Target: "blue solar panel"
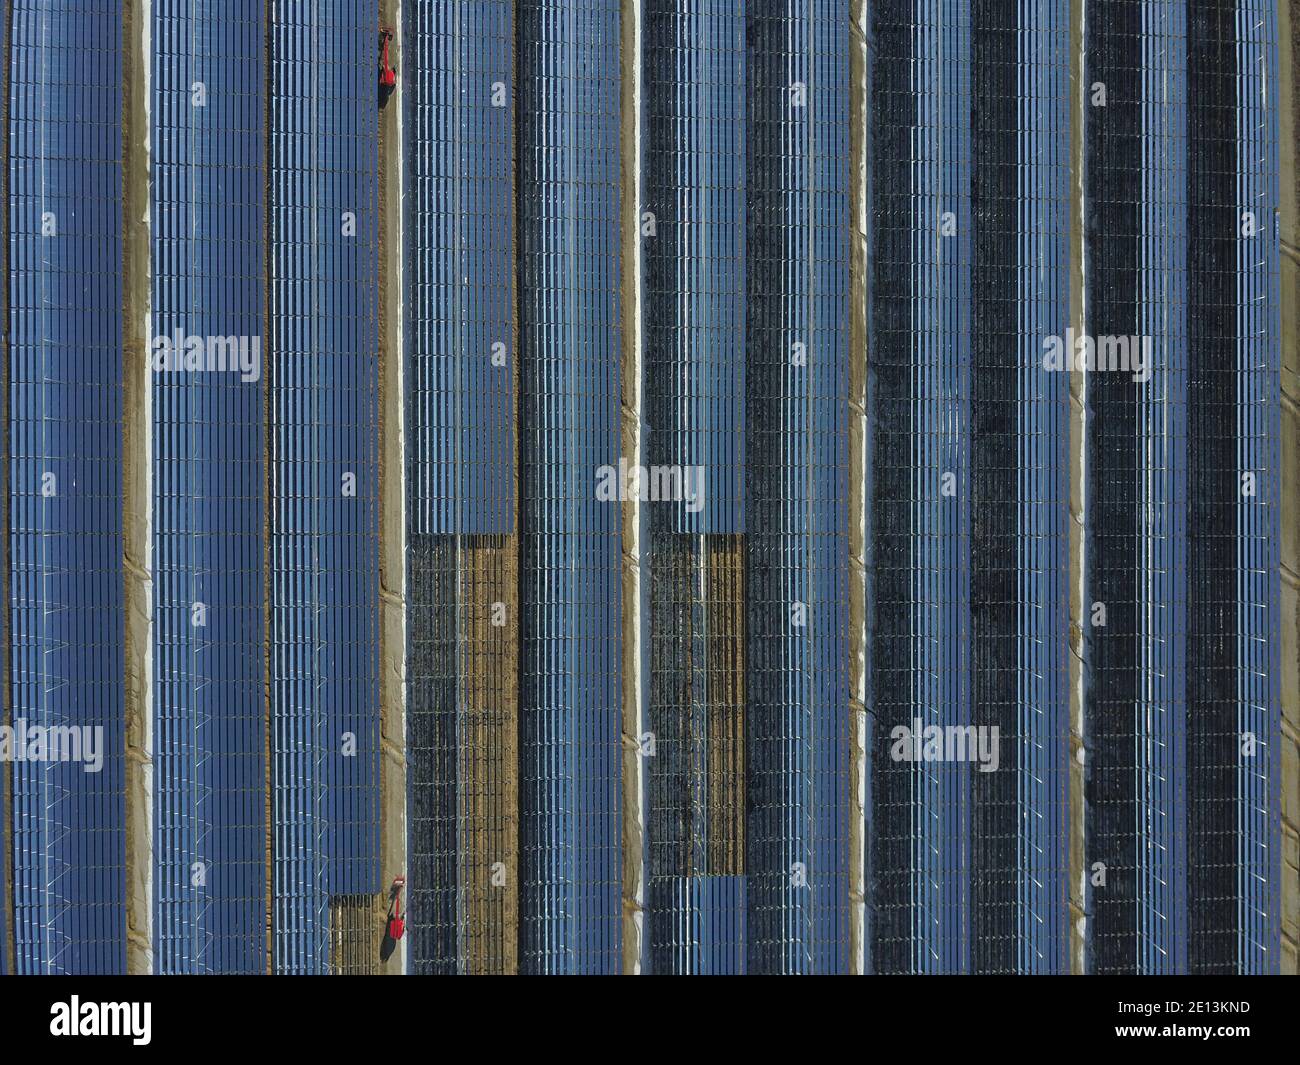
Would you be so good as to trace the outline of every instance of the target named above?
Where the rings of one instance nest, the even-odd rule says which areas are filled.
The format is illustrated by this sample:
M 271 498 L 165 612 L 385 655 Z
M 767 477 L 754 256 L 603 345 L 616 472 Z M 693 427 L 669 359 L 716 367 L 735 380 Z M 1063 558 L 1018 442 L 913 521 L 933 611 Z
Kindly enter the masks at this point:
M 1278 966 L 1278 698 L 1278 393 L 1277 249 L 1268 224 L 1277 204 L 1277 125 L 1265 89 L 1277 70 L 1274 16 L 1266 3 L 1089 3 L 1091 105 L 1086 111 L 1085 191 L 1095 213 L 1085 275 L 1090 336 L 1128 335 L 1149 340 L 1152 372 L 1144 383 L 1127 374 L 1096 372 L 1089 377 L 1088 603 L 1104 608 L 1102 624 L 1093 620 L 1085 657 L 1085 708 L 1091 746 L 1086 863 L 1089 870 L 1087 964 L 1095 972 L 1270 972 Z
M 839 28 L 842 13 L 834 3 L 790 3 L 747 11 L 746 333 L 745 500 L 748 757 L 747 891 L 748 970 L 762 973 L 838 973 L 848 965 L 849 729 L 847 675 L 848 589 L 848 325 L 849 39 Z
M 621 507 L 595 497 L 595 470 L 617 460 L 620 446 L 619 5 L 613 0 L 522 0 L 517 9 L 520 44 L 516 103 L 520 136 L 518 197 L 520 381 L 520 761 L 521 969 L 529 973 L 611 973 L 621 971 Z
M 266 967 L 266 737 L 264 631 L 264 374 L 202 369 L 154 373 L 151 380 L 154 601 L 153 688 L 155 759 L 155 964 L 158 972 L 263 972 Z M 250 367 L 254 341 L 265 357 L 265 197 L 263 96 L 249 72 L 263 69 L 265 8 L 261 0 L 214 4 L 196 0 L 157 0 L 153 3 L 150 113 L 151 326 L 153 337 L 202 338 L 243 337 Z
M 511 5 L 503 0 L 411 5 L 405 14 L 408 56 L 405 169 L 407 194 L 406 223 L 411 254 L 406 261 L 406 334 L 408 339 L 409 513 L 412 533 L 509 533 L 514 531 L 515 338 L 513 316 L 514 160 L 513 54 Z
M 1068 26 L 1058 4 L 877 4 L 870 29 L 879 54 L 869 96 L 871 275 L 869 283 L 869 482 L 868 711 L 875 714 L 868 821 L 868 970 L 880 972 L 1054 972 L 1066 969 L 1068 695 L 1065 682 L 1069 472 L 1066 377 L 1042 363 L 1042 340 L 1068 327 Z M 905 743 L 917 730 L 940 729 L 963 744 L 932 760 Z
M 319 973 L 329 970 L 329 898 L 335 895 L 371 895 L 381 891 L 379 864 L 378 553 L 378 231 L 377 224 L 378 122 L 371 76 L 375 29 L 346 2 L 279 4 L 274 14 L 272 41 L 271 272 L 270 464 L 271 650 L 274 861 L 274 967 L 277 972 Z
M 8 321 L 9 596 L 13 727 L 95 729 L 103 763 L 18 760 L 12 763 L 13 836 L 12 929 L 19 973 L 119 973 L 126 964 L 122 540 L 122 425 L 120 149 L 121 35 L 116 6 L 109 3 L 38 3 L 19 0 L 9 12 L 9 291 Z
M 514 971 L 517 967 L 518 831 L 513 790 L 518 789 L 515 748 L 519 614 L 516 527 L 516 381 L 519 371 L 515 317 L 515 68 L 511 6 L 494 2 L 418 3 L 404 11 L 405 95 L 404 211 L 408 622 L 408 753 L 411 970 L 417 972 Z

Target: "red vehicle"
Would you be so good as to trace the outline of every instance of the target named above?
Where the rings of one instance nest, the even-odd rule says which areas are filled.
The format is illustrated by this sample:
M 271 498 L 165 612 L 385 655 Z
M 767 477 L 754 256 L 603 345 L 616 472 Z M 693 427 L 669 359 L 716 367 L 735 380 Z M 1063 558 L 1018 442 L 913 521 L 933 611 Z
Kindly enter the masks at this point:
M 404 915 L 402 911 L 401 893 L 406 879 L 402 876 L 396 876 L 393 881 L 390 892 L 390 905 L 388 911 L 386 929 L 387 936 L 394 941 L 400 940 L 404 934 Z
M 390 88 L 394 87 L 396 82 L 396 71 L 390 66 L 389 52 L 390 44 L 393 38 L 392 28 L 385 28 L 382 32 L 382 52 L 380 62 L 380 87 Z

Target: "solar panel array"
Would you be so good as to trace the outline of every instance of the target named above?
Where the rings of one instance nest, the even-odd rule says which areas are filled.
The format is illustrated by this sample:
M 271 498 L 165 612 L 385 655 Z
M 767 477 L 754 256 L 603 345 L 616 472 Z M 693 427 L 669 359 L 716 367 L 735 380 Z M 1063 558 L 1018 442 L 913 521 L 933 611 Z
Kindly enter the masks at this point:
M 1058 4 L 946 3 L 924 6 L 901 2 L 873 4 L 870 15 L 879 57 L 868 86 L 870 225 L 868 318 L 869 426 L 868 710 L 876 715 L 870 772 L 874 809 L 868 816 L 868 968 L 880 972 L 1047 972 L 1064 970 L 1068 705 L 1065 679 L 1067 623 L 1068 376 L 1044 368 L 1041 341 L 1067 327 L 1068 27 Z M 922 736 L 954 734 L 966 748 L 954 757 L 926 758 Z
M 615 973 L 622 969 L 621 720 L 621 509 L 595 492 L 595 470 L 618 461 L 620 442 L 620 124 L 619 5 L 612 0 L 522 0 L 516 6 L 517 288 L 520 362 L 519 417 L 520 655 L 519 659 L 520 965 L 526 973 Z
M 745 669 L 747 772 L 748 971 L 760 973 L 834 973 L 848 971 L 849 846 L 848 581 L 848 392 L 849 114 L 849 39 L 842 27 L 842 8 L 831 0 L 747 6 L 745 31 L 746 167 L 745 501 Z
M 12 882 L 5 886 L 5 918 L 17 973 L 115 973 L 125 970 L 125 860 L 122 524 L 121 189 L 119 107 L 122 73 L 120 30 L 113 3 L 15 3 L 6 14 L 7 157 L 6 470 L 8 516 L 5 583 L 10 641 L 5 724 L 16 731 L 5 755 L 12 823 L 5 826 Z M 93 774 L 71 761 L 11 759 L 57 729 L 99 730 L 102 768 Z
M 412 972 L 517 972 L 520 883 L 518 793 L 520 789 L 518 681 L 520 614 L 516 486 L 516 399 L 519 359 L 515 321 L 514 34 L 510 3 L 416 3 L 404 12 L 409 74 L 404 87 L 405 156 L 406 464 L 407 476 L 408 848 L 411 871 Z
M 748 758 L 745 663 L 746 243 L 746 155 L 745 14 L 740 6 L 652 1 L 644 5 L 642 197 L 653 235 L 644 236 L 643 353 L 646 477 L 658 470 L 673 471 L 659 482 L 668 490 L 646 502 L 649 699 L 645 723 L 655 752 L 643 760 L 647 791 L 646 836 L 648 972 L 712 973 L 744 970 L 750 911 L 746 878 Z
M 155 967 L 163 973 L 260 972 L 266 968 L 267 830 L 267 726 L 265 701 L 265 374 L 180 370 L 150 374 L 153 597 L 154 829 Z M 257 339 L 265 365 L 272 355 L 265 341 L 266 194 L 264 97 L 248 71 L 264 69 L 266 5 L 260 0 L 218 5 L 201 0 L 156 0 L 151 11 L 150 154 L 151 354 L 157 337 L 178 339 L 187 355 L 197 342 L 205 359 L 209 337 Z
M 269 462 L 270 670 L 272 727 L 274 962 L 276 972 L 315 973 L 330 969 L 329 907 L 332 897 L 362 898 L 380 893 L 378 629 L 379 468 L 378 463 L 378 120 L 372 92 L 373 25 L 351 3 L 277 2 L 271 39 L 270 274 Z M 372 948 L 373 923 L 357 934 Z
M 1278 145 L 1266 95 L 1277 70 L 1273 5 L 1246 0 L 1237 4 L 1090 2 L 1088 84 L 1105 86 L 1105 105 L 1086 110 L 1086 198 L 1095 215 L 1085 270 L 1089 333 L 1151 338 L 1151 378 L 1136 385 L 1128 374 L 1096 373 L 1090 383 L 1088 595 L 1094 614 L 1086 705 L 1092 736 L 1087 853 L 1092 914 L 1091 966 L 1101 972 L 1276 972 L 1280 866 L 1278 530 L 1280 500 L 1276 211 Z
M 381 6 L 327 0 L 18 0 L 3 15 L 6 218 L 3 277 L 5 741 L 18 726 L 101 727 L 102 768 L 6 756 L 1 768 L 0 971 L 216 973 L 833 973 L 1274 972 L 1284 967 L 1283 783 L 1279 236 L 1278 23 L 1266 0 L 870 0 L 859 27 L 834 0 L 410 0 L 393 29 L 397 97 L 375 99 Z M 392 877 L 407 878 L 407 936 L 391 965 L 379 948 Z M 126 737 L 138 684 L 153 758 L 141 776 Z M 381 546 L 403 559 L 405 585 L 380 593 Z M 146 329 L 144 392 L 133 400 L 134 328 Z M 147 522 L 147 559 L 131 562 L 133 521 Z M 383 429 L 402 439 L 399 463 L 380 461 Z M 123 194 L 147 188 L 147 218 L 133 218 Z M 380 630 L 381 601 L 404 609 L 404 624 Z M 380 201 L 386 158 L 402 196 Z M 149 471 L 138 516 L 131 462 Z M 404 383 L 380 394 L 381 365 Z

